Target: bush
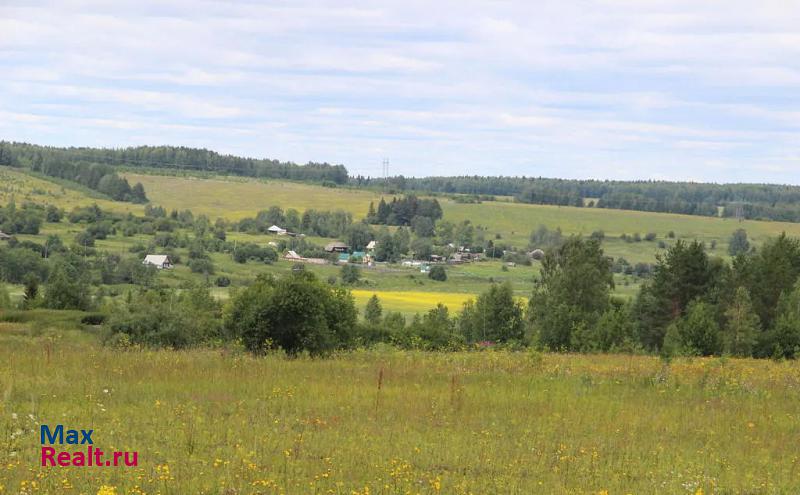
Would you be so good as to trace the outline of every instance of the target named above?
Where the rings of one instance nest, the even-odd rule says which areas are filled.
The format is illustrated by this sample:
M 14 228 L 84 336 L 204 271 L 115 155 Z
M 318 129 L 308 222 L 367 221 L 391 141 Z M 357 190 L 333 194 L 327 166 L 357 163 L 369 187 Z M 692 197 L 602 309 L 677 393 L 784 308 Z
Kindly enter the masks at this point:
M 360 279 L 361 275 L 361 270 L 357 266 L 350 264 L 346 264 L 341 268 L 340 275 L 343 283 L 350 285 L 358 283 Z
M 428 273 L 428 277 L 433 280 L 443 282 L 447 280 L 447 275 L 445 267 L 441 265 L 433 265 Z
M 220 336 L 220 305 L 204 287 L 192 287 L 182 292 L 155 290 L 144 290 L 129 294 L 126 302 L 113 308 L 105 325 L 110 337 L 109 342 L 127 340 L 133 343 L 156 347 L 182 348 L 210 341 Z
M 719 354 L 721 347 L 721 338 L 720 329 L 714 313 L 715 307 L 705 302 L 697 300 L 689 304 L 686 315 L 672 323 L 668 328 L 664 343 L 664 350 L 671 355 L 700 355 L 705 356 Z
M 47 222 L 52 223 L 56 223 L 60 222 L 63 217 L 63 211 L 52 205 L 49 205 L 46 209 L 45 217 Z
M 86 231 L 82 231 L 75 236 L 75 244 L 81 247 L 94 247 L 95 243 L 95 238 L 90 232 Z
M 605 236 L 605 234 L 603 230 L 595 230 L 590 236 L 590 238 L 596 240 L 600 241 L 604 240 Z
M 215 285 L 218 287 L 226 287 L 230 286 L 231 282 L 230 278 L 229 278 L 225 276 L 218 276 L 215 281 Z
M 195 258 L 188 261 L 187 265 L 193 273 L 200 273 L 208 275 L 214 274 L 214 266 L 212 261 L 208 259 Z
M 251 352 L 260 353 L 272 348 L 280 348 L 291 356 L 306 351 L 315 356 L 328 354 L 335 349 L 349 347 L 353 341 L 353 333 L 357 323 L 357 313 L 352 295 L 344 289 L 332 287 L 318 280 L 311 272 L 301 271 L 288 274 L 279 280 L 269 276 L 259 276 L 254 284 L 232 298 L 225 320 L 226 333 L 232 338 L 241 338 L 244 344 Z
M 45 289 L 44 300 L 44 306 L 51 309 L 69 309 L 88 310 L 91 304 L 91 298 L 89 292 L 88 268 L 73 255 L 71 259 L 59 259 L 55 264 Z
M 40 280 L 47 279 L 48 267 L 46 263 L 39 254 L 27 249 L 18 249 L 0 248 L 0 279 L 10 283 L 18 284 L 23 283 L 27 276 L 34 276 Z
M 85 316 L 81 319 L 81 323 L 85 325 L 91 325 L 95 326 L 104 324 L 107 318 L 107 316 L 101 313 L 92 313 Z

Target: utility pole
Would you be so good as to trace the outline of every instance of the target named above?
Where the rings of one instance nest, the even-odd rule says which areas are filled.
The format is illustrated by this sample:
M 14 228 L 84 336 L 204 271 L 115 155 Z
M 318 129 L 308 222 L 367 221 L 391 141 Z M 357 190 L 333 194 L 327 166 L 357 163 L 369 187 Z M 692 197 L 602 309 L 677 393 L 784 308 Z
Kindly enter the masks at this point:
M 384 194 L 386 191 L 388 182 L 389 170 L 389 160 L 388 158 L 384 158 L 382 162 L 382 170 L 384 186 Z

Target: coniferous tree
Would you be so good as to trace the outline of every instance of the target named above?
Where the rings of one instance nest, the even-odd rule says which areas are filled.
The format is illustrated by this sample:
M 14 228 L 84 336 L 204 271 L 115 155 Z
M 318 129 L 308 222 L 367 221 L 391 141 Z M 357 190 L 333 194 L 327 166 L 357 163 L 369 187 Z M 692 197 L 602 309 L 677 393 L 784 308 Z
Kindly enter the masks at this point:
M 373 294 L 371 298 L 367 302 L 364 312 L 364 317 L 366 321 L 370 324 L 374 325 L 378 325 L 381 323 L 382 315 L 382 306 L 379 299 L 377 295 Z
M 750 245 L 746 231 L 743 229 L 737 229 L 732 235 L 729 241 L 728 253 L 732 256 L 736 256 L 740 254 L 744 254 L 748 252 L 750 248 Z

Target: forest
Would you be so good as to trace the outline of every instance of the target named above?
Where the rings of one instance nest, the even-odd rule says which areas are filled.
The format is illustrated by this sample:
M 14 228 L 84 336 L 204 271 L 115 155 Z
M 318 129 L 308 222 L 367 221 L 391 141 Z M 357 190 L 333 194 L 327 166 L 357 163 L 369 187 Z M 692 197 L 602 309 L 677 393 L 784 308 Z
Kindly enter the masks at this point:
M 19 166 L 34 168 L 36 163 L 52 159 L 61 163 L 83 162 L 123 167 L 130 169 L 164 169 L 211 172 L 220 174 L 252 177 L 306 181 L 327 182 L 334 184 L 345 184 L 348 180 L 348 172 L 344 166 L 325 163 L 308 163 L 303 165 L 275 160 L 247 158 L 220 154 L 211 150 L 171 146 L 143 146 L 115 149 L 107 148 L 74 147 L 64 148 L 12 142 L 0 142 L 0 165 Z
M 800 187 L 787 185 L 757 184 L 725 184 L 655 181 L 570 180 L 535 177 L 488 177 L 482 176 L 426 177 L 418 178 L 398 176 L 385 179 L 359 176 L 351 179 L 352 183 L 362 187 L 382 187 L 397 192 L 436 193 L 482 196 L 511 196 L 516 201 L 524 203 L 603 208 L 709 216 L 739 217 L 749 219 L 800 222 Z

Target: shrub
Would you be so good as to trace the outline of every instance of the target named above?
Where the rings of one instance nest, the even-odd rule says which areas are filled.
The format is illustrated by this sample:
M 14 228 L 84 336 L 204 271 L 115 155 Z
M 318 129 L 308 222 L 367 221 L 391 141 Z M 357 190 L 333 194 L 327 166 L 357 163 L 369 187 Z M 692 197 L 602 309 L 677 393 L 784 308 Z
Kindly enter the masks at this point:
M 230 286 L 231 282 L 230 278 L 226 276 L 218 276 L 215 281 L 215 285 L 218 287 L 226 287 Z
M 667 353 L 671 355 L 700 355 L 704 356 L 718 354 L 721 349 L 720 330 L 714 312 L 714 306 L 698 300 L 690 303 L 685 316 L 677 320 L 670 325 L 665 336 L 664 347 Z
M 208 275 L 214 274 L 214 267 L 213 262 L 209 259 L 194 258 L 188 261 L 187 265 L 193 273 L 202 273 Z
M 348 263 L 342 266 L 340 273 L 341 278 L 344 283 L 350 285 L 358 283 L 360 279 L 361 275 L 361 270 L 356 266 Z
M 346 290 L 329 286 L 319 281 L 311 272 L 301 271 L 288 274 L 280 279 L 260 275 L 254 284 L 232 298 L 225 319 L 225 328 L 230 337 L 241 338 L 245 346 L 252 352 L 259 353 L 271 348 L 280 348 L 290 355 L 305 351 L 315 356 L 329 354 L 333 349 L 349 347 L 353 340 L 353 332 L 357 322 L 357 313 L 352 295 Z
M 52 205 L 49 205 L 46 209 L 45 217 L 47 222 L 52 223 L 56 223 L 60 222 L 63 216 L 63 211 Z
M 129 294 L 127 300 L 113 308 L 105 325 L 112 341 L 120 339 L 119 333 L 126 336 L 123 340 L 154 347 L 183 348 L 212 340 L 220 335 L 220 305 L 204 287 L 192 287 L 180 293 L 169 290 L 143 290 Z
M 428 277 L 433 280 L 443 282 L 447 280 L 447 275 L 445 267 L 441 265 L 433 265 L 428 273 Z
M 91 298 L 89 292 L 89 284 L 87 267 L 74 256 L 70 259 L 59 259 L 55 264 L 46 286 L 43 303 L 45 307 L 52 309 L 70 309 L 87 310 L 91 304 Z

